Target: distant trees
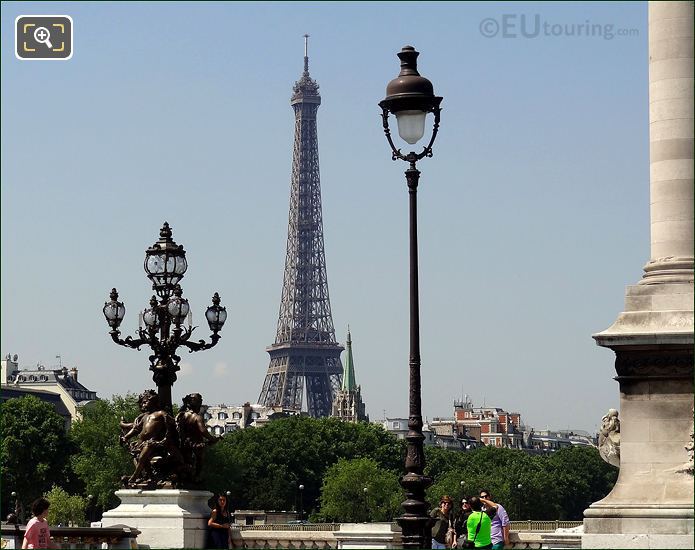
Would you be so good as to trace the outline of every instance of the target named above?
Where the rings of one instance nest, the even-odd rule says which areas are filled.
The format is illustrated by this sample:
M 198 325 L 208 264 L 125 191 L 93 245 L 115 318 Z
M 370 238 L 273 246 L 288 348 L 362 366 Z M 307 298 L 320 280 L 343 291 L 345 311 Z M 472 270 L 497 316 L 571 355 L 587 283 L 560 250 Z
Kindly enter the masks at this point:
M 298 486 L 304 484 L 303 503 L 305 511 L 318 510 L 321 487 L 327 470 L 340 459 L 370 458 L 384 470 L 400 473 L 404 452 L 403 443 L 377 425 L 362 423 L 345 423 L 333 418 L 316 419 L 296 416 L 274 421 L 260 429 L 238 430 L 226 435 L 220 442 L 209 449 L 204 474 L 204 484 L 210 491 L 231 491 L 231 505 L 236 508 L 287 510 L 297 508 Z
M 120 480 L 123 475 L 130 474 L 133 468 L 132 459 L 126 450 L 118 444 L 120 432 L 119 421 L 122 416 L 128 421 L 132 421 L 139 412 L 136 394 L 128 394 L 124 397 L 115 396 L 110 400 L 106 399 L 97 401 L 80 410 L 82 417 L 72 424 L 70 436 L 76 451 L 70 461 L 74 472 L 84 485 L 85 492 L 93 495 L 97 505 L 106 509 L 114 507 L 120 502 L 114 493 L 120 486 Z
M 57 483 L 67 486 L 73 483 L 69 462 L 72 447 L 66 432 L 64 419 L 54 411 L 53 406 L 33 396 L 27 396 L 8 400 L 0 405 L 0 433 L 1 439 L 0 462 L 2 470 L 1 479 L 1 494 L 4 512 L 11 503 L 11 492 L 16 491 L 22 503 L 28 503 L 39 497 Z
M 350 460 L 340 458 L 337 463 L 329 467 L 323 479 L 320 500 L 320 511 L 311 519 L 322 521 L 364 522 L 373 521 L 379 522 L 390 521 L 399 514 L 403 494 L 395 472 L 380 467 L 377 462 L 369 458 L 362 458 Z
M 50 502 L 47 519 L 49 525 L 76 526 L 86 526 L 85 511 L 87 503 L 85 498 L 78 495 L 71 495 L 61 488 L 56 485 L 43 496 Z
M 399 515 L 403 492 L 397 481 L 403 470 L 405 443 L 375 424 L 345 423 L 333 418 L 316 419 L 294 416 L 273 421 L 265 427 L 233 431 L 208 449 L 201 488 L 218 492 L 231 491 L 231 507 L 276 510 L 298 509 L 299 485 L 303 485 L 303 508 L 313 519 L 337 521 L 387 521 Z M 120 416 L 131 422 L 138 414 L 137 397 L 131 394 L 94 403 L 82 410 L 82 418 L 74 423 L 67 437 L 62 420 L 49 405 L 33 397 L 9 400 L 0 406 L 0 429 L 2 433 L 2 498 L 6 514 L 11 491 L 17 491 L 25 505 L 57 485 L 54 498 L 67 503 L 56 508 L 71 510 L 80 509 L 68 496 L 94 494 L 96 505 L 105 509 L 118 505 L 114 492 L 120 487 L 120 477 L 133 471 L 131 457 L 118 443 Z M 443 493 L 456 499 L 488 488 L 514 519 L 581 519 L 583 510 L 609 492 L 617 477 L 617 470 L 603 461 L 593 447 L 571 447 L 542 457 L 516 450 L 486 447 L 464 453 L 426 446 L 427 474 L 435 479 L 426 496 L 433 508 Z
M 427 493 L 430 502 L 436 502 L 441 495 L 446 494 L 459 499 L 463 496 L 477 495 L 481 489 L 490 490 L 496 501 L 504 505 L 512 519 L 527 519 L 546 520 L 555 519 L 582 520 L 584 508 L 608 494 L 615 482 L 618 470 L 603 461 L 595 448 L 583 446 L 562 449 L 547 456 L 531 455 L 519 450 L 489 447 L 463 453 L 431 447 L 426 448 L 427 466 L 426 473 L 436 480 Z

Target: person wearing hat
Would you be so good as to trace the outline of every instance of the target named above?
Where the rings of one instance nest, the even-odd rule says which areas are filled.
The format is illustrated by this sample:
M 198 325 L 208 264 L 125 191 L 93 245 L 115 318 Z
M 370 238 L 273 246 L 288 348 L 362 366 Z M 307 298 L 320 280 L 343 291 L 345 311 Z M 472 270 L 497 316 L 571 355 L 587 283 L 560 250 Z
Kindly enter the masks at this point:
M 442 549 L 451 548 L 456 545 L 455 532 L 453 526 L 453 501 L 450 496 L 446 495 L 441 497 L 438 508 L 432 510 L 430 514 L 433 524 L 431 532 L 433 549 Z

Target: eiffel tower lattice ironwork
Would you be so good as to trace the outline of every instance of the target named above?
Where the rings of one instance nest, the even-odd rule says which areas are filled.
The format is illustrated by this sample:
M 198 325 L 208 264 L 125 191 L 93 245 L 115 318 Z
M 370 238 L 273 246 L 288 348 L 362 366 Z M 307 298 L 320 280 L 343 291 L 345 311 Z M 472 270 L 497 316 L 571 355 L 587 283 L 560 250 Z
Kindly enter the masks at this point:
M 342 384 L 342 367 L 340 355 L 344 348 L 337 343 L 331 312 L 325 262 L 316 116 L 321 101 L 317 83 L 310 77 L 308 68 L 307 35 L 305 37 L 304 72 L 294 86 L 291 102 L 295 115 L 295 125 L 287 247 L 282 294 L 275 343 L 267 348 L 271 359 L 258 402 L 267 406 L 279 406 L 287 410 L 301 411 L 304 391 L 307 396 L 307 409 L 311 417 L 330 416 L 333 397 Z

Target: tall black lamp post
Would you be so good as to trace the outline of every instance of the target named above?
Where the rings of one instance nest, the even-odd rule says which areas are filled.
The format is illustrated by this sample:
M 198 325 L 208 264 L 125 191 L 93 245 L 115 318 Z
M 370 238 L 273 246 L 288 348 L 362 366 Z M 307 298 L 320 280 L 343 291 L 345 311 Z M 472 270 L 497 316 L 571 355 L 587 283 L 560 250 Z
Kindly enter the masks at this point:
M 299 521 L 303 521 L 303 494 L 304 488 L 305 488 L 303 484 L 298 485 L 299 495 Z
M 114 287 L 110 295 L 111 301 L 104 304 L 103 313 L 111 329 L 110 334 L 116 344 L 131 348 L 138 349 L 145 344 L 152 348 L 153 354 L 149 356 L 150 364 L 162 408 L 172 414 L 171 387 L 175 381 L 181 358 L 175 353 L 179 347 L 186 347 L 191 352 L 206 350 L 215 346 L 221 337 L 219 333 L 226 320 L 227 315 L 226 308 L 220 306 L 220 296 L 215 293 L 205 315 L 212 334 L 208 343 L 203 340 L 189 341 L 196 327 L 191 326 L 189 317 L 188 327 L 183 326 L 189 313 L 189 303 L 182 295 L 182 290 L 179 284 L 187 269 L 184 246 L 174 243 L 169 225 L 166 221 L 160 231 L 160 238 L 156 243 L 146 250 L 144 268 L 157 296 L 152 296 L 149 303 L 150 307 L 144 310 L 141 318 L 145 325 L 137 330 L 137 339 L 129 336 L 121 340 L 119 327 L 125 315 L 125 305 L 118 301 L 118 293 Z
M 386 98 L 378 104 L 382 109 L 383 128 L 392 152 L 392 159 L 408 162 L 409 166 L 405 173 L 409 196 L 410 303 L 410 345 L 409 368 L 410 375 L 409 414 L 405 468 L 406 472 L 399 481 L 406 493 L 406 500 L 401 504 L 405 512 L 398 520 L 402 530 L 402 541 L 405 548 L 430 548 L 431 540 L 428 524 L 428 506 L 425 500 L 425 490 L 432 483 L 432 479 L 424 475 L 425 459 L 423 445 L 424 437 L 422 430 L 419 317 L 417 222 L 417 189 L 420 173 L 416 166 L 417 161 L 433 155 L 432 149 L 438 130 L 440 119 L 440 105 L 442 98 L 434 95 L 432 83 L 417 72 L 417 58 L 419 54 L 412 46 L 404 46 L 398 56 L 401 62 L 400 74 L 387 85 Z M 393 143 L 389 126 L 388 114 L 394 114 L 397 120 L 399 136 L 410 145 L 416 144 L 424 135 L 427 113 L 434 114 L 434 125 L 429 142 L 420 153 L 412 152 L 404 154 Z
M 95 521 L 95 509 L 96 501 L 95 497 L 90 493 L 87 498 L 87 502 L 86 511 L 87 520 L 90 524 Z
M 366 522 L 369 523 L 371 522 L 371 513 L 370 509 L 369 490 L 367 486 L 366 486 L 364 487 L 363 488 L 363 492 L 365 499 L 366 519 L 367 517 Z

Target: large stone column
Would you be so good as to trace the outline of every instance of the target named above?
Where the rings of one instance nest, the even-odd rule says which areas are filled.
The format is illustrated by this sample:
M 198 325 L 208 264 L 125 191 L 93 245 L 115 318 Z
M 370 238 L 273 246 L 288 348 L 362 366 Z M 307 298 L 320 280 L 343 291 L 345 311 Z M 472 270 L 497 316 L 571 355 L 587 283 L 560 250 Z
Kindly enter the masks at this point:
M 624 311 L 610 328 L 594 336 L 598 345 L 611 348 L 616 354 L 615 365 L 620 392 L 621 441 L 619 478 L 611 493 L 585 511 L 583 548 L 693 548 L 693 488 L 692 465 L 693 426 L 693 246 L 693 2 L 649 2 L 649 75 L 651 255 L 641 282 L 627 288 Z
M 644 284 L 664 282 L 692 282 L 693 270 L 693 11 L 692 2 L 649 2 L 649 91 L 651 259 L 645 268 Z

